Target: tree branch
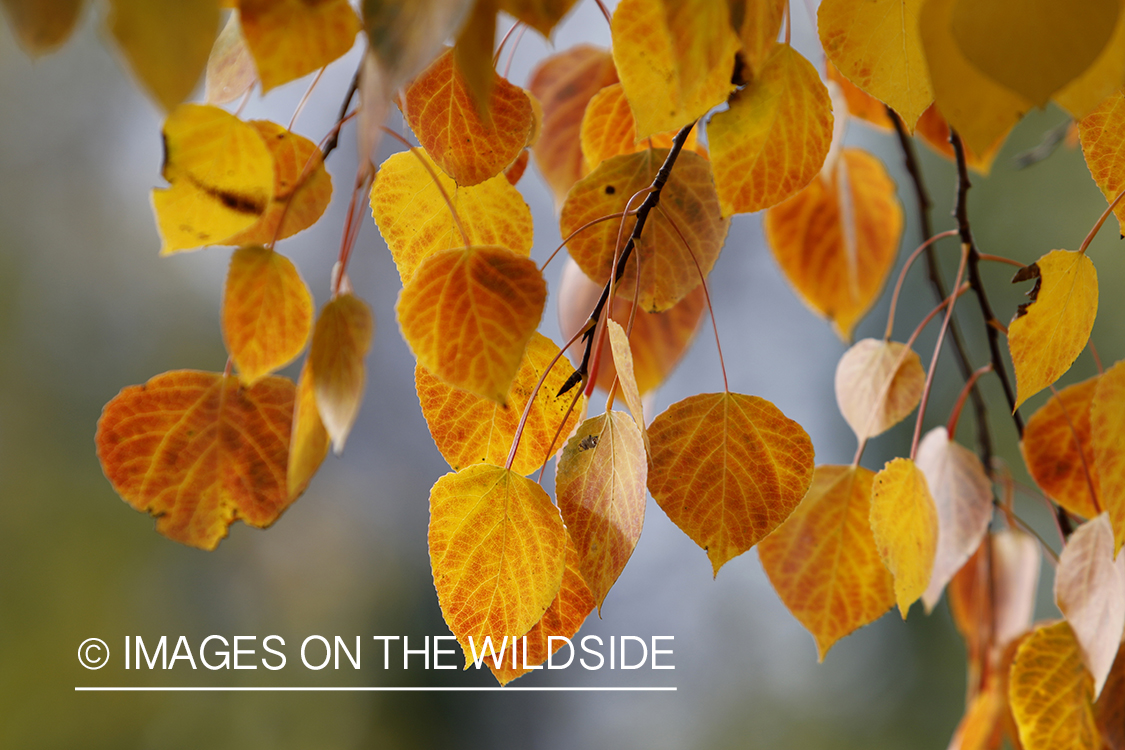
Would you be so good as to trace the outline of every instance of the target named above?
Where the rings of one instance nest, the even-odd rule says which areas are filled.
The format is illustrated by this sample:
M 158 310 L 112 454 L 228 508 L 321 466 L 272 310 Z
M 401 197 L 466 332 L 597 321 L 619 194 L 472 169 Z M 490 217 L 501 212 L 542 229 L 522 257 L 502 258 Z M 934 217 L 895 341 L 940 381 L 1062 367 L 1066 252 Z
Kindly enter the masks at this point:
M 359 80 L 363 66 L 362 59 L 359 65 L 342 102 L 337 118 L 337 122 L 341 122 L 348 114 L 348 109 L 352 100 L 358 89 Z M 328 155 L 338 146 L 339 134 L 338 128 L 322 150 L 322 160 L 327 159 Z

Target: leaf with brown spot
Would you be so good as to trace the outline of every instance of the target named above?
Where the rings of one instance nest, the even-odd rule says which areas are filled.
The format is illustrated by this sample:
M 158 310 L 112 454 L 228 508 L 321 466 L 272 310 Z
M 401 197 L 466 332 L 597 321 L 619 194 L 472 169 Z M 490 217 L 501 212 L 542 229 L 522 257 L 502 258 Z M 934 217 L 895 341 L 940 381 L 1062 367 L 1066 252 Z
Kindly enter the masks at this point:
M 646 139 L 637 140 L 633 115 L 620 83 L 609 85 L 597 92 L 589 102 L 582 120 L 580 140 L 587 171 L 595 169 L 600 163 L 614 156 L 632 153 L 648 148 L 670 149 L 676 132 L 658 133 Z M 697 143 L 696 132 L 693 128 L 683 147 L 706 157 L 706 151 Z
M 654 419 L 648 430 L 652 448 L 648 487 L 656 501 L 675 524 L 708 553 L 715 575 L 727 561 L 751 548 L 786 520 L 803 498 L 813 477 L 814 449 L 806 431 L 763 398 L 727 392 L 695 395 L 674 404 Z
M 287 489 L 286 474 L 295 385 L 285 378 L 268 377 L 245 389 L 236 379 L 217 373 L 182 370 L 156 376 L 143 385 L 127 387 L 105 406 L 94 438 L 103 470 L 119 495 L 134 508 L 155 515 L 157 531 L 173 540 L 202 549 L 213 550 L 236 519 L 262 529 L 274 522 L 292 501 Z
M 864 339 L 852 346 L 843 356 L 837 366 L 835 377 L 835 389 L 838 407 L 860 442 L 883 433 L 909 415 L 920 401 L 925 380 L 925 373 L 917 354 L 900 343 L 875 339 Z
M 303 493 L 311 479 L 327 455 L 330 444 L 330 438 L 321 418 L 317 407 L 314 386 L 309 371 L 309 364 L 307 358 L 297 384 L 287 474 L 287 485 L 290 498 L 294 499 Z
M 904 621 L 911 604 L 922 596 L 931 577 L 937 547 L 938 527 L 937 512 L 924 475 L 910 458 L 897 458 L 887 463 L 874 479 L 870 516 L 871 527 L 880 556 L 894 577 L 895 598 Z
M 6 13 L 9 24 L 19 44 L 27 54 L 33 57 L 50 52 L 64 44 L 73 31 L 83 7 L 83 0 L 4 0 L 0 5 Z
M 1120 553 L 1125 544 L 1125 455 L 1122 450 L 1125 440 L 1125 362 L 1118 362 L 1100 377 L 1090 408 L 1090 420 L 1094 462 L 1097 468 L 1099 495 L 1109 516 L 1115 539 L 1115 553 Z
M 257 70 L 252 56 L 243 37 L 238 14 L 233 12 L 215 41 L 209 56 L 205 72 L 205 103 L 213 105 L 219 105 L 231 102 L 246 94 L 258 80 Z
M 364 359 L 369 349 L 374 332 L 374 318 L 368 305 L 352 293 L 336 296 L 322 309 L 314 330 L 308 359 L 309 375 L 312 379 L 317 408 L 337 454 L 341 453 L 362 404 L 365 384 L 365 370 Z
M 240 0 L 239 7 L 244 37 L 255 61 L 264 93 L 278 86 L 300 78 L 327 65 L 347 53 L 352 47 L 361 28 L 360 21 L 348 0 Z

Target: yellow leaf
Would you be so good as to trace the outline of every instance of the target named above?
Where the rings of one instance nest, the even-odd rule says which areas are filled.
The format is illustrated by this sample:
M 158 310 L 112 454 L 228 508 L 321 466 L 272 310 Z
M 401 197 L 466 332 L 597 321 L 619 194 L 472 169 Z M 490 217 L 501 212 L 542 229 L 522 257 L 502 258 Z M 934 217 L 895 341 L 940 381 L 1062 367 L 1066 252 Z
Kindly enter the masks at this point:
M 637 135 L 642 138 L 658 133 L 678 129 L 699 118 L 713 107 L 725 101 L 733 88 L 731 81 L 735 52 L 740 48 L 739 40 L 730 26 L 729 11 L 725 3 L 708 0 L 622 0 L 614 11 L 612 29 L 614 62 L 635 117 Z
M 955 152 L 949 140 L 950 132 L 949 126 L 935 104 L 930 106 L 923 114 L 916 124 L 915 136 L 920 137 L 925 144 L 938 154 L 950 161 L 955 161 Z M 964 144 L 966 165 L 971 169 L 985 176 L 989 174 L 994 160 L 1006 140 L 1007 133 L 1003 133 L 987 150 L 979 154 L 965 142 Z
M 420 160 L 430 165 L 460 218 L 471 245 L 503 245 L 524 256 L 529 256 L 533 241 L 533 226 L 531 212 L 521 195 L 502 174 L 470 187 L 458 187 L 453 180 L 445 175 L 420 148 L 413 152 L 403 152 L 393 155 L 381 165 L 371 190 L 371 208 L 376 223 L 393 256 L 403 284 L 409 282 L 421 262 L 437 252 L 465 245 L 445 198 Z
M 1020 447 L 1029 473 L 1040 488 L 1054 501 L 1071 512 L 1088 519 L 1098 515 L 1101 504 L 1098 494 L 1098 471 L 1091 434 L 1091 403 L 1100 378 L 1095 377 L 1062 389 L 1030 417 L 1026 424 Z
M 520 365 L 526 345 L 538 326 L 546 297 L 546 284 L 535 263 L 503 247 L 483 246 L 442 251 L 425 259 L 400 294 L 396 311 L 402 333 L 419 363 L 436 376 L 449 384 L 503 404 Z
M 903 226 L 903 212 L 896 196 L 896 187 L 877 158 L 863 151 L 846 148 L 830 175 L 821 174 L 793 197 L 767 211 L 764 224 L 767 241 L 777 262 L 804 302 L 815 312 L 829 319 L 842 339 L 849 341 L 855 326 L 876 300 L 895 262 Z
M 415 370 L 415 383 L 423 414 L 435 443 L 445 459 L 455 471 L 476 463 L 505 464 L 520 419 L 529 397 L 546 368 L 560 351 L 548 337 L 536 332 L 529 341 L 515 379 L 508 392 L 505 406 L 444 383 L 419 364 Z M 548 450 L 557 451 L 579 421 L 584 401 L 583 396 L 563 424 L 574 394 L 556 395 L 574 370 L 563 358 L 554 365 L 536 396 L 526 422 L 512 468 L 516 474 L 527 475 L 537 471 L 549 457 Z
M 110 12 L 107 18 L 107 25 L 133 71 L 144 87 L 165 110 L 172 110 L 192 93 L 205 67 L 220 25 L 220 12 L 217 0 L 110 0 Z
M 840 88 L 848 107 L 848 114 L 861 120 L 883 131 L 892 131 L 894 126 L 883 103 L 861 89 L 845 77 L 830 61 L 826 61 L 826 80 L 835 82 Z M 842 117 L 843 113 L 834 111 L 834 119 Z
M 338 455 L 343 450 L 347 437 L 358 414 L 364 394 L 365 378 L 364 358 L 368 351 L 374 332 L 374 319 L 369 307 L 360 299 L 351 293 L 338 295 L 322 309 L 314 330 L 308 359 L 309 371 L 313 384 L 317 408 Z
M 497 466 L 477 464 L 440 478 L 430 492 L 429 550 L 435 586 L 446 623 L 461 644 L 469 666 L 473 647 L 480 651 L 484 637 L 490 636 L 494 642 L 527 633 L 543 616 L 559 593 L 565 568 L 566 530 L 556 508 L 539 484 Z
M 917 354 L 900 343 L 875 339 L 864 339 L 852 346 L 841 359 L 837 367 L 835 378 L 836 399 L 841 412 L 860 442 L 883 433 L 909 415 L 920 401 L 925 379 L 925 373 Z
M 672 146 L 674 132 L 655 134 L 649 138 L 637 140 L 633 115 L 620 83 L 609 85 L 597 92 L 590 101 L 583 116 L 580 134 L 581 147 L 587 170 L 593 170 L 603 161 L 614 156 L 632 153 L 651 147 L 666 149 Z M 697 142 L 695 129 L 693 129 L 684 144 L 685 149 L 694 150 L 702 156 L 707 155 Z
M 607 322 L 608 337 L 618 380 L 618 386 L 622 393 L 628 408 L 644 438 L 646 452 L 649 448 L 640 393 L 634 375 L 630 339 L 620 324 L 610 318 Z
M 163 130 L 165 149 L 163 176 L 172 186 L 154 190 L 152 195 L 159 230 L 163 241 L 162 254 L 220 243 L 255 224 L 266 212 L 275 187 L 274 164 L 270 151 L 257 128 L 216 107 L 187 104 L 176 108 L 166 119 Z
M 839 466 L 817 466 L 807 494 L 785 523 L 758 544 L 758 553 L 763 568 L 785 605 L 816 639 L 819 661 L 823 660 L 834 643 L 859 628 L 881 617 L 895 603 L 893 579 L 881 561 L 871 530 L 869 519 L 873 472 L 861 467 Z
M 600 611 L 606 596 L 628 561 L 641 534 L 645 511 L 647 467 L 645 448 L 637 423 L 622 412 L 611 411 L 583 422 L 563 450 L 557 469 L 556 490 L 560 512 L 579 553 L 579 569 Z
M 0 4 L 6 12 L 10 26 L 24 51 L 33 57 L 53 50 L 65 43 L 73 31 L 83 7 L 83 0 L 4 0 Z
M 756 76 L 775 45 L 781 28 L 786 6 L 785 0 L 728 0 L 731 10 L 731 20 L 733 28 L 738 31 L 742 46 L 740 53 L 741 57 L 750 70 L 752 75 L 745 77 L 749 80 Z
M 1102 101 L 1120 88 L 1125 81 L 1125 13 L 1119 11 L 1112 35 L 1093 64 L 1054 95 L 1053 100 L 1076 119 L 1081 119 L 1098 106 Z
M 1094 462 L 1096 464 L 1099 493 L 1104 509 L 1108 511 L 1115 538 L 1115 554 L 1119 554 L 1125 545 L 1125 441 L 1125 363 L 1118 362 L 1100 377 L 1090 408 L 1090 420 Z
M 361 27 L 359 19 L 348 0 L 240 0 L 240 16 L 246 43 L 253 55 L 262 85 L 263 93 L 326 66 L 350 50 Z
M 310 291 L 292 262 L 272 250 L 258 246 L 239 248 L 232 256 L 223 300 L 222 325 L 224 339 L 245 385 L 251 385 L 262 377 L 284 366 L 297 357 L 304 348 L 312 329 L 313 301 Z
M 807 60 L 785 43 L 774 48 L 759 74 L 751 83 L 731 96 L 729 109 L 711 116 L 708 125 L 708 135 L 723 215 L 754 212 L 781 202 L 807 185 L 820 171 L 830 147 L 833 125 L 830 97 L 817 72 Z
M 1094 720 L 1093 703 L 1093 680 L 1083 665 L 1078 644 L 1069 625 L 1065 621 L 1038 628 L 1020 645 L 1010 671 L 1010 704 L 1024 750 L 1100 750 L 1101 746 Z
M 924 0 L 824 0 L 818 10 L 819 35 L 827 57 L 840 72 L 862 90 L 888 105 L 900 114 L 909 131 L 913 132 L 915 123 L 934 98 L 922 49 L 922 41 L 919 34 L 919 13 Z
M 654 419 L 648 431 L 652 448 L 648 487 L 656 501 L 675 524 L 708 553 L 715 575 L 726 562 L 749 549 L 784 522 L 803 498 L 813 477 L 814 450 L 807 433 L 766 399 L 734 393 L 697 394 L 676 403 Z
M 904 621 L 910 607 L 925 591 L 930 579 L 936 553 L 938 532 L 938 516 L 925 476 L 909 458 L 897 458 L 890 462 L 875 476 L 870 513 L 871 528 L 882 560 L 894 577 L 895 598 Z
M 232 13 L 213 46 L 207 62 L 205 78 L 205 100 L 207 104 L 220 105 L 234 101 L 248 92 L 257 80 L 257 72 L 253 58 L 243 39 L 238 13 Z
M 1029 294 L 1031 302 L 1022 306 L 1009 327 L 1008 341 L 1017 381 L 1017 408 L 1030 397 L 1052 384 L 1067 371 L 1086 346 L 1097 314 L 1098 302 L 1097 272 L 1091 260 L 1083 253 L 1053 250 L 1016 277 L 1036 278 L 1036 285 Z
M 314 386 L 309 370 L 309 361 L 307 358 L 297 384 L 291 435 L 291 441 L 287 471 L 287 485 L 290 498 L 294 499 L 302 493 L 328 453 L 330 442 L 330 438 L 325 428 L 317 407 Z
M 634 296 L 638 255 L 641 266 L 639 306 L 654 313 L 670 308 L 700 284 L 700 268 L 706 276 L 713 266 L 725 241 L 730 221 L 721 216 L 709 162 L 693 152 L 681 152 L 661 193 L 660 210 L 649 215 L 642 235 L 617 286 L 617 296 L 631 300 Z M 604 162 L 571 189 L 560 215 L 560 231 L 566 237 L 587 223 L 624 210 L 633 194 L 649 187 L 668 154 L 666 149 L 647 149 L 640 152 L 614 157 Z M 619 233 L 624 246 L 637 220 L 631 216 L 621 221 L 604 221 L 586 229 L 570 240 L 567 246 L 572 257 L 592 280 L 602 285 L 610 279 Z M 635 199 L 631 207 L 636 208 L 640 201 Z
M 1089 114 L 1078 122 L 1083 153 L 1092 177 L 1108 202 L 1112 202 L 1125 188 L 1125 157 L 1122 152 L 1125 147 L 1125 92 L 1117 91 L 1106 98 Z M 1121 232 L 1125 234 L 1125 201 L 1118 203 L 1114 210 Z
M 125 387 L 103 410 L 96 436 L 97 452 L 104 472 L 123 499 L 133 507 L 157 517 L 157 531 L 173 540 L 207 550 L 214 549 L 237 518 L 261 529 L 272 524 L 292 501 L 287 489 L 286 472 L 294 397 L 294 383 L 284 378 L 268 377 L 245 389 L 236 379 L 217 373 L 182 370 L 157 375 L 142 386 Z

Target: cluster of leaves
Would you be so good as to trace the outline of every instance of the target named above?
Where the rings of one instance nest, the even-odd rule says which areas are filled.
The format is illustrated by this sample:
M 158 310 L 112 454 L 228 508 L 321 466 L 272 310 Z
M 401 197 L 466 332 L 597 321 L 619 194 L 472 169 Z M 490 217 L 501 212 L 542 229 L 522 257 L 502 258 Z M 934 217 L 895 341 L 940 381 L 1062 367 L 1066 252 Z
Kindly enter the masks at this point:
M 621 0 L 611 16 L 612 51 L 579 45 L 543 60 L 524 91 L 496 72 L 495 31 L 500 10 L 547 36 L 574 0 L 366 0 L 360 18 L 345 0 L 240 0 L 218 39 L 219 0 L 111 2 L 110 26 L 137 76 L 166 109 L 164 179 L 152 197 L 165 254 L 208 245 L 234 245 L 221 321 L 230 359 L 226 373 L 170 372 L 124 391 L 107 405 L 97 431 L 98 458 L 117 491 L 171 539 L 212 550 L 235 519 L 266 527 L 302 492 L 332 444 L 341 451 L 359 408 L 374 318 L 346 278 L 363 194 L 402 278 L 397 322 L 416 359 L 417 396 L 437 447 L 453 469 L 431 489 L 429 546 L 437 594 L 446 621 L 468 654 L 527 635 L 527 665 L 546 660 L 551 636 L 571 636 L 606 598 L 642 535 L 646 492 L 709 557 L 714 571 L 753 546 L 783 602 L 815 638 L 821 659 L 836 641 L 897 606 L 904 617 L 919 598 L 929 612 L 945 592 L 969 648 L 970 695 L 953 747 L 998 747 L 1004 734 L 1025 748 L 1124 748 L 1125 659 L 1118 653 L 1125 627 L 1125 362 L 1057 393 L 1024 424 L 1018 407 L 1057 381 L 1087 347 L 1097 312 L 1097 273 L 1085 251 L 1052 250 L 1030 264 L 982 254 L 973 241 L 965 203 L 969 168 L 986 174 L 1009 129 L 1030 109 L 1054 101 L 1073 115 L 1092 176 L 1125 222 L 1125 14 L 1116 0 L 1084 0 L 1081 11 L 1045 0 L 823 0 L 817 22 L 826 59 L 822 73 L 790 45 L 786 0 Z M 898 134 L 926 214 L 911 133 L 958 163 L 957 228 L 925 239 L 903 269 L 925 251 L 939 304 L 904 343 L 893 340 L 894 300 L 884 338 L 856 342 L 836 370 L 837 403 L 860 444 L 852 465 L 816 465 L 805 430 L 763 398 L 724 391 L 690 396 L 648 421 L 643 397 L 659 386 L 688 348 L 709 301 L 706 284 L 734 215 L 762 211 L 768 245 L 794 290 L 846 340 L 882 292 L 902 241 L 903 215 L 894 184 L 875 155 L 840 145 L 849 117 Z M 1031 616 L 1042 551 L 1012 507 L 1012 479 L 992 461 L 990 427 L 975 382 L 991 371 L 1004 385 L 1029 472 L 1056 507 L 1065 546 L 1057 562 L 1056 599 L 1065 621 L 1032 625 Z M 319 70 L 348 51 L 361 31 L 367 51 L 337 125 L 320 146 L 273 122 L 244 122 L 221 105 Z M 354 115 L 361 158 L 329 301 L 316 317 L 307 285 L 274 244 L 318 221 L 333 192 L 323 159 Z M 530 259 L 533 219 L 517 188 L 531 155 L 556 197 L 568 259 L 559 297 L 562 347 L 538 332 L 548 292 L 542 268 Z M 3 0 L 19 36 L 35 52 L 62 42 L 82 3 Z M 920 435 L 926 403 L 947 331 L 961 360 L 966 387 L 947 425 Z M 977 265 L 997 259 L 1020 267 L 1015 280 L 1036 282 L 1008 327 L 993 315 Z M 988 364 L 974 372 L 957 332 L 956 301 L 970 289 L 978 300 L 990 342 Z M 912 451 L 875 472 L 860 465 L 864 446 L 918 409 Z M 369 161 L 390 105 L 397 105 L 418 142 L 374 167 Z M 933 263 L 934 242 L 959 235 L 960 265 L 950 294 Z M 971 393 L 977 401 L 978 454 L 955 441 L 960 408 Z M 928 371 L 912 347 L 921 328 L 940 315 L 942 326 Z M 530 478 L 557 455 L 554 499 Z M 208 104 L 182 104 L 206 64 Z M 309 348 L 298 383 L 272 375 Z M 585 416 L 595 384 L 610 394 L 603 414 Z M 491 666 L 501 684 L 523 674 L 500 657 Z M 1013 392 L 997 340 L 1005 333 L 1017 387 Z

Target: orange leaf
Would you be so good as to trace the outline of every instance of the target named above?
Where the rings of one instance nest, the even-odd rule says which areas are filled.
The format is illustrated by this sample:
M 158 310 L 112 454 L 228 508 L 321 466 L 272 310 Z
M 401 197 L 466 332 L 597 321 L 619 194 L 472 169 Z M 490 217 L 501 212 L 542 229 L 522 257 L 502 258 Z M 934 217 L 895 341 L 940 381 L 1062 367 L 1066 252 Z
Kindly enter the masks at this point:
M 830 61 L 826 61 L 826 80 L 835 82 L 839 86 L 847 104 L 848 114 L 861 120 L 883 131 L 893 130 L 893 124 L 887 114 L 886 106 L 880 101 L 864 91 L 847 79 Z M 843 113 L 835 113 L 833 117 L 841 117 Z
M 294 500 L 302 493 L 326 456 L 329 450 L 330 438 L 321 419 L 317 406 L 313 381 L 309 372 L 309 361 L 307 358 L 297 384 L 287 474 L 287 482 L 289 497 Z
M 298 356 L 307 343 L 312 327 L 313 303 L 311 293 L 292 262 L 272 250 L 258 246 L 239 248 L 232 256 L 223 300 L 222 327 L 225 341 L 245 385 L 251 385 L 262 377 L 286 365 Z
M 530 150 L 525 148 L 511 165 L 504 171 L 504 176 L 510 184 L 514 186 L 518 184 L 526 170 L 530 157 Z
M 324 67 L 351 50 L 361 26 L 359 19 L 348 0 L 320 0 L 311 3 L 306 0 L 239 0 L 240 16 L 246 43 L 253 55 L 261 81 L 263 93 Z
M 542 618 L 559 593 L 565 569 L 566 531 L 556 508 L 539 484 L 497 466 L 475 464 L 456 473 L 445 474 L 433 487 L 430 494 L 429 548 L 435 586 L 445 621 L 462 646 L 468 667 L 474 647 L 479 649 L 486 635 L 498 643 L 502 638 L 525 634 Z
M 871 527 L 881 558 L 894 577 L 895 596 L 902 616 L 905 621 L 910 605 L 924 593 L 930 580 L 937 546 L 938 522 L 937 512 L 924 475 L 910 458 L 896 458 L 887 464 L 874 478 L 870 517 Z
M 646 452 L 650 450 L 640 393 L 635 379 L 630 341 L 629 337 L 619 323 L 611 319 L 607 323 L 607 332 L 618 381 L 618 387 L 644 439 Z
M 407 88 L 403 100 L 403 112 L 410 126 L 434 162 L 461 186 L 475 185 L 503 172 L 529 143 L 533 133 L 534 117 L 531 102 L 524 91 L 496 75 L 488 100 L 491 123 L 487 124 L 481 119 L 464 78 L 453 62 L 451 52 L 447 51 L 422 72 Z
M 257 80 L 257 72 L 253 58 L 243 39 L 238 13 L 232 13 L 215 42 L 209 55 L 205 75 L 205 100 L 207 104 L 220 105 L 234 101 L 248 92 Z
M 785 0 L 731 0 L 729 4 L 731 8 L 731 20 L 733 28 L 738 31 L 742 45 L 740 53 L 741 57 L 750 70 L 752 75 L 745 77 L 749 80 L 756 76 L 775 45 L 781 28 L 786 6 Z
M 950 161 L 955 161 L 955 153 L 949 141 L 950 131 L 949 125 L 941 114 L 936 105 L 931 105 L 922 115 L 917 124 L 915 134 L 934 151 Z M 969 168 L 987 177 L 990 172 L 992 164 L 1007 136 L 1006 131 L 987 149 L 979 154 L 968 144 L 964 144 L 966 163 Z
M 708 553 L 715 575 L 726 562 L 749 549 L 783 523 L 805 495 L 813 476 L 814 449 L 806 432 L 767 400 L 735 393 L 697 394 L 676 403 L 654 419 L 649 429 L 652 452 L 648 482 L 650 493 L 675 524 Z
M 51 51 L 65 43 L 72 33 L 83 6 L 83 0 L 4 0 L 2 6 L 8 18 L 9 24 L 17 40 L 26 53 L 34 57 Z
M 693 152 L 681 152 L 661 193 L 660 210 L 649 215 L 641 238 L 617 286 L 618 296 L 633 300 L 638 254 L 641 262 L 640 308 L 654 312 L 670 308 L 700 284 L 700 268 L 705 276 L 710 272 L 723 246 L 730 221 L 721 216 L 709 162 Z M 560 217 L 561 234 L 566 237 L 587 223 L 614 213 L 621 213 L 633 194 L 649 187 L 669 152 L 664 149 L 647 149 L 641 152 L 614 157 L 604 162 L 571 189 Z M 622 221 L 605 221 L 587 228 L 567 243 L 571 255 L 591 279 L 600 284 L 609 280 L 620 229 L 623 245 L 637 221 L 631 215 Z M 635 199 L 632 209 L 640 204 Z
M 1083 253 L 1054 249 L 1027 269 L 1037 281 L 1029 295 L 1032 301 L 1021 308 L 1009 326 L 1008 340 L 1017 382 L 1016 409 L 1029 398 L 1052 384 L 1067 371 L 1086 346 L 1097 314 L 1098 302 L 1097 272 L 1091 260 Z M 1027 280 L 1022 270 L 1016 279 Z
M 524 256 L 529 256 L 533 241 L 533 228 L 531 212 L 521 195 L 502 174 L 474 186 L 458 188 L 455 182 L 440 171 L 421 149 L 394 154 L 381 165 L 371 190 L 371 208 L 376 223 L 393 256 L 403 283 L 409 282 L 421 262 L 439 251 L 466 246 L 455 223 L 449 205 L 420 160 L 431 166 L 457 214 L 472 245 L 503 245 Z
M 753 212 L 777 204 L 793 195 L 815 178 L 824 163 L 832 139 L 833 119 L 829 94 L 813 66 L 787 44 L 778 44 L 771 53 L 757 78 L 731 97 L 729 109 L 711 116 L 708 125 L 708 134 L 723 215 Z
M 1125 441 L 1125 363 L 1119 362 L 1100 377 L 1090 408 L 1090 420 L 1094 461 L 1097 468 L 1097 481 L 1100 495 L 1108 512 L 1115 539 L 1115 554 L 1120 553 L 1125 543 L 1125 457 L 1121 451 Z
M 577 0 L 499 0 L 500 7 L 514 17 L 538 31 L 546 37 L 550 35 L 554 27 L 571 8 Z
M 988 683 L 987 687 L 971 699 L 949 745 L 949 750 L 999 750 L 1002 741 L 1001 732 L 1007 707 L 1006 679 L 994 679 Z
M 1120 648 L 1109 677 L 1095 706 L 1096 720 L 1105 742 L 1105 750 L 1125 750 L 1125 648 Z
M 1092 518 L 1097 515 L 1101 506 L 1097 491 L 1098 481 L 1098 468 L 1091 439 L 1091 403 L 1100 378 L 1095 377 L 1063 389 L 1033 414 L 1027 422 L 1020 446 L 1028 471 L 1039 487 L 1053 500 L 1068 510 L 1085 518 Z
M 419 364 L 449 384 L 503 404 L 520 365 L 526 345 L 538 326 L 546 297 L 546 284 L 535 263 L 503 247 L 484 246 L 442 251 L 429 257 L 420 266 L 400 294 L 396 309 L 400 327 Z
M 435 443 L 445 459 L 455 471 L 476 463 L 505 464 L 520 419 L 529 397 L 547 366 L 560 350 L 548 337 L 536 332 L 529 341 L 517 374 L 508 393 L 505 408 L 494 401 L 445 384 L 419 364 L 415 370 L 415 382 L 423 414 Z M 554 365 L 536 396 L 526 422 L 512 468 L 516 474 L 527 475 L 539 469 L 546 460 L 553 440 L 556 451 L 579 422 L 583 398 L 562 424 L 574 394 L 556 395 L 573 371 L 564 358 Z M 556 431 L 560 437 L 555 441 Z
M 1125 92 L 1117 91 L 1109 96 L 1089 114 L 1078 122 L 1083 153 L 1092 177 L 1108 202 L 1112 202 L 1125 188 L 1125 157 L 1122 152 L 1125 147 Z M 1114 208 L 1121 232 L 1125 234 L 1125 200 Z
M 768 244 L 781 268 L 804 302 L 815 312 L 830 319 L 841 338 L 849 341 L 854 327 L 876 300 L 894 263 L 901 237 L 903 222 L 902 209 L 896 197 L 896 188 L 878 159 L 862 150 L 847 148 L 830 175 L 821 174 L 793 197 L 766 212 L 764 225 Z
M 1083 665 L 1078 644 L 1069 625 L 1065 621 L 1038 628 L 1019 647 L 1010 672 L 1010 702 L 1022 746 L 1026 750 L 1100 750 L 1100 745 L 1093 710 L 1093 680 Z
M 589 102 L 582 120 L 580 140 L 587 171 L 594 169 L 603 161 L 614 156 L 632 153 L 651 147 L 666 149 L 671 147 L 675 132 L 659 133 L 645 139 L 637 140 L 633 115 L 621 84 L 617 83 L 606 86 L 594 95 Z M 705 152 L 697 143 L 696 132 L 693 128 L 683 148 L 695 151 L 705 157 Z
M 838 364 L 835 377 L 836 398 L 841 412 L 860 442 L 883 433 L 909 415 L 920 401 L 925 379 L 925 374 L 918 356 L 914 351 L 897 342 L 874 339 L 864 339 L 852 346 L 844 355 Z
M 106 405 L 99 421 L 96 438 L 97 452 L 104 472 L 120 496 L 135 509 L 148 512 L 157 518 L 157 530 L 174 541 L 209 550 L 214 549 L 236 519 L 261 528 L 271 525 L 292 501 L 287 491 L 286 472 L 295 387 L 289 379 L 267 377 L 248 389 L 223 374 L 183 370 L 157 375 L 142 386 L 128 386 Z
M 358 414 L 364 394 L 365 378 L 364 358 L 368 351 L 374 332 L 374 320 L 370 309 L 361 299 L 349 293 L 336 296 L 322 309 L 313 334 L 308 363 L 319 414 L 338 454 L 343 450 L 347 437 Z
M 838 466 L 818 466 L 806 496 L 783 524 L 759 543 L 758 552 L 762 566 L 782 600 L 793 614 L 815 637 L 820 662 L 835 642 L 861 627 L 881 617 L 895 602 L 892 578 L 879 557 L 869 520 L 873 473 L 862 467 Z

